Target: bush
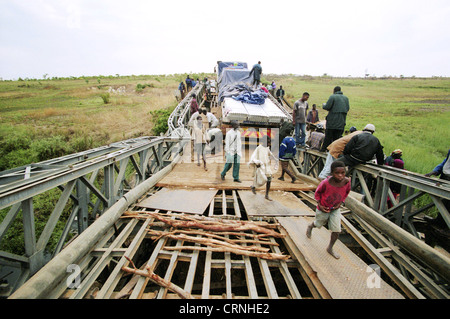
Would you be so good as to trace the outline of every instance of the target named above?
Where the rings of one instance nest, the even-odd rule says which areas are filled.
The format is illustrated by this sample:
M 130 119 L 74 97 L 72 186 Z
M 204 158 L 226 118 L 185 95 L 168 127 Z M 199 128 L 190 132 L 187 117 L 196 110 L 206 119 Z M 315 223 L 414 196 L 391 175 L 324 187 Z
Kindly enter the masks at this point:
M 80 136 L 78 137 L 72 138 L 70 142 L 70 146 L 71 152 L 80 152 L 91 149 L 95 147 L 93 138 L 90 136 Z
M 140 83 L 136 85 L 136 89 L 135 90 L 136 92 L 140 92 L 147 87 L 153 88 L 156 87 L 152 84 L 140 84 Z
M 63 137 L 57 135 L 52 137 L 39 140 L 35 140 L 31 145 L 31 148 L 35 155 L 38 161 L 42 161 L 63 156 L 72 152 L 71 148 L 66 142 Z
M 168 124 L 167 122 L 170 115 L 172 111 L 168 109 L 160 109 L 158 110 L 152 111 L 150 112 L 151 118 L 151 120 L 154 125 L 152 131 L 153 135 L 158 136 L 162 133 L 164 134 L 168 129 Z
M 4 135 L 3 139 L 0 139 L 0 171 L 6 170 L 28 164 L 30 161 L 34 161 L 34 158 L 30 149 L 32 138 L 24 132 L 17 132 L 13 133 L 9 132 L 2 132 Z
M 103 93 L 102 95 L 101 93 L 101 97 L 103 100 L 104 104 L 106 104 L 110 103 L 110 93 Z

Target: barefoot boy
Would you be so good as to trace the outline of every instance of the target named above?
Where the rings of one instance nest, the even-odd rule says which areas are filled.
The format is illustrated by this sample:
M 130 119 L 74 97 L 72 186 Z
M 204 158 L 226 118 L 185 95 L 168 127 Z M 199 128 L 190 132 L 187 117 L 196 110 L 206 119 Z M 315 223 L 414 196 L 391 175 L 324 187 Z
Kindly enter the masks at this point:
M 317 188 L 315 194 L 315 198 L 317 202 L 316 216 L 314 222 L 307 227 L 307 237 L 311 238 L 312 229 L 315 227 L 320 228 L 328 221 L 328 228 L 331 232 L 331 237 L 327 252 L 337 259 L 341 257 L 333 251 L 333 246 L 338 238 L 341 229 L 340 220 L 340 205 L 344 202 L 350 191 L 351 186 L 350 179 L 345 176 L 345 166 L 343 162 L 339 161 L 334 161 L 331 166 L 331 177 L 322 181 Z

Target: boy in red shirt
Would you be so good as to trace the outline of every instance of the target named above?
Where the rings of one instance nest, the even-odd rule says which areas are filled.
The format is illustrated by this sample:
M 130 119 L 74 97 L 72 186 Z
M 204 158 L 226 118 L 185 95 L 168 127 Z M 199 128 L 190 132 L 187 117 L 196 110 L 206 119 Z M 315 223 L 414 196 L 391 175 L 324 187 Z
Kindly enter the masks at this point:
M 340 161 L 334 161 L 331 166 L 331 176 L 320 183 L 315 192 L 315 198 L 317 202 L 316 216 L 314 222 L 307 227 L 307 237 L 311 239 L 311 232 L 314 227 L 320 228 L 328 221 L 328 228 L 331 232 L 331 237 L 327 252 L 337 259 L 341 257 L 333 251 L 333 247 L 341 231 L 340 218 L 340 205 L 344 202 L 350 191 L 351 187 L 350 179 L 345 176 L 345 164 Z

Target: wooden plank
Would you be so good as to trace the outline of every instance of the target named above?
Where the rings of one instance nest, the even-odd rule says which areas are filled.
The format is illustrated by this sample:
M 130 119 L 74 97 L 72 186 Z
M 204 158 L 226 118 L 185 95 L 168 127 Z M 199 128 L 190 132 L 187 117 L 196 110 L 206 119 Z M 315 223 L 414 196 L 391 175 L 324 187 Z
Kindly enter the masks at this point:
M 195 250 L 192 252 L 192 256 L 191 258 L 187 276 L 185 283 L 184 290 L 185 290 L 190 293 L 192 292 L 192 289 L 196 271 L 198 258 L 200 252 Z M 200 246 L 197 242 L 194 246 Z M 197 237 L 201 237 L 201 235 L 197 235 Z
M 214 196 L 210 203 L 209 209 L 208 216 L 210 216 L 210 217 L 214 215 L 214 206 L 215 198 Z
M 163 210 L 196 214 L 203 214 L 213 199 L 217 192 L 217 189 L 209 190 L 176 189 L 164 188 L 139 203 L 135 206 L 147 208 Z
M 202 291 L 202 295 L 201 299 L 209 299 L 210 288 L 211 270 L 211 262 L 212 252 L 207 250 L 206 255 L 204 271 L 203 280 Z
M 220 175 L 224 166 L 223 156 L 220 153 L 211 158 L 207 158 L 207 162 L 208 172 L 201 167 L 199 168 L 196 163 L 192 163 L 186 160 L 175 165 L 172 171 L 169 173 L 156 184 L 157 187 L 166 187 L 179 188 L 188 185 L 189 189 L 211 189 L 209 188 L 230 190 L 235 189 L 249 189 L 253 183 L 253 169 L 249 167 L 243 160 L 241 163 L 239 176 L 242 183 L 237 183 L 233 181 L 231 170 L 226 174 L 224 182 Z M 313 184 L 298 178 L 294 184 L 289 181 L 283 181 L 277 180 L 281 171 L 274 173 L 274 178 L 272 179 L 271 190 L 299 191 L 304 191 L 315 190 L 316 186 Z
M 267 260 L 260 258 L 258 258 L 258 262 L 261 270 L 261 272 L 268 296 L 269 299 L 278 299 L 278 294 L 274 283 L 270 271 Z M 262 246 L 260 244 L 256 244 L 257 248 Z
M 128 262 L 123 256 L 117 264 L 110 276 L 96 296 L 97 299 L 102 299 L 109 298 L 113 292 L 121 277 L 120 275 L 122 266 L 127 264 Z M 140 244 L 145 237 L 146 233 L 146 228 L 148 227 L 149 223 L 153 221 L 153 219 L 147 219 L 140 228 L 129 247 L 126 250 L 123 255 L 132 259 Z
M 370 275 L 367 271 L 368 267 L 363 261 L 339 240 L 335 244 L 334 249 L 342 258 L 336 259 L 329 254 L 326 250 L 330 239 L 330 232 L 323 227 L 319 229 L 314 227 L 310 240 L 306 236 L 306 229 L 313 219 L 304 217 L 277 217 L 276 219 L 289 235 L 289 237 L 303 255 L 305 259 L 312 269 L 317 275 L 318 280 L 322 283 L 332 298 L 345 299 L 351 299 L 355 298 L 366 299 L 400 299 L 404 297 L 380 278 L 380 287 L 376 289 L 370 288 L 367 283 Z
M 274 191 L 269 193 L 269 197 L 274 200 L 269 201 L 264 198 L 264 193 L 257 192 L 256 195 L 249 191 L 238 190 L 238 194 L 245 208 L 245 210 L 248 216 L 314 216 L 315 213 L 305 204 L 292 193 L 279 191 Z
M 172 254 L 169 265 L 166 270 L 166 275 L 165 273 L 164 279 L 169 282 L 171 281 L 172 276 L 177 264 L 178 260 L 179 251 L 173 251 Z M 168 291 L 166 287 L 161 287 L 158 293 L 157 298 L 158 299 L 164 299 Z M 183 241 L 177 240 L 176 247 L 179 247 L 183 245 Z
M 237 216 L 240 220 L 241 216 L 238 200 L 237 197 L 236 192 L 235 190 L 232 191 L 233 199 L 233 204 L 234 206 L 235 216 Z
M 222 215 L 225 216 L 226 216 L 227 209 L 226 200 L 226 193 L 224 189 L 222 192 Z
M 247 256 L 243 256 L 243 260 L 245 265 L 245 275 L 247 284 L 247 288 L 249 293 L 249 297 L 252 299 L 256 299 L 258 298 L 258 294 L 257 292 L 255 279 L 253 274 L 253 270 L 251 264 L 250 258 Z M 241 236 L 241 239 L 245 239 L 245 236 Z M 243 244 L 244 247 L 247 244 Z
M 231 253 L 229 252 L 225 252 L 225 269 L 226 289 L 226 295 L 227 299 L 232 299 L 232 289 L 231 268 L 232 268 L 231 263 Z M 229 239 L 229 236 L 228 235 L 224 236 L 228 239 Z
M 291 294 L 292 298 L 296 299 L 300 299 L 302 298 L 300 293 L 289 271 L 286 261 L 279 261 L 280 267 L 279 266 L 280 271 L 284 278 L 287 286 Z M 272 246 L 273 253 L 277 253 L 281 254 L 282 253 L 279 247 L 277 246 Z M 275 239 L 272 237 L 270 238 L 271 242 L 276 243 Z

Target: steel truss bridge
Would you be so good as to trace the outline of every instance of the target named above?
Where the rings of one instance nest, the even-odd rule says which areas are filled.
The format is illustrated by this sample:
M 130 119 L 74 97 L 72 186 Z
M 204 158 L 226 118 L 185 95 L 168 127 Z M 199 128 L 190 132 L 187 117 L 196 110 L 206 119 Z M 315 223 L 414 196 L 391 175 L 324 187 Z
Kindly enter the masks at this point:
M 17 277 L 0 291 L 4 297 L 19 298 L 59 298 L 66 287 L 67 270 L 69 266 L 78 262 L 81 257 L 91 254 L 91 259 L 85 259 L 90 285 L 109 262 L 124 265 L 124 254 L 138 248 L 132 243 L 127 250 L 120 245 L 132 231 L 135 239 L 143 238 L 146 225 L 134 230 L 132 223 L 119 232 L 120 217 L 151 189 L 177 162 L 184 147 L 189 140 L 185 138 L 190 104 L 193 94 L 201 101 L 206 86 L 200 83 L 178 105 L 169 117 L 169 129 L 165 136 L 156 137 L 150 136 L 126 140 L 83 152 L 20 167 L 0 173 L 0 208 L 6 213 L 0 225 L 0 248 L 11 239 L 8 232 L 13 227 L 21 227 L 23 235 L 23 251 L 12 252 L 5 249 L 0 251 L 0 266 L 13 270 Z M 411 172 L 368 164 L 357 166 L 351 171 L 353 196 L 346 201 L 346 212 L 342 222 L 345 230 L 408 298 L 432 298 L 445 299 L 449 298 L 450 259 L 442 252 L 426 244 L 423 239 L 423 230 L 417 228 L 418 223 L 417 216 L 429 209 L 435 209 L 449 228 L 450 216 L 444 204 L 444 200 L 450 200 L 450 183 L 429 178 Z M 300 151 L 299 157 L 291 166 L 299 176 L 316 184 L 318 175 L 325 161 L 326 154 L 306 149 Z M 45 212 L 48 216 L 43 229 L 38 232 L 36 228 L 37 214 L 44 214 L 35 207 L 36 200 L 47 196 L 53 198 L 52 207 Z M 119 279 L 111 276 L 98 298 L 107 297 Z M 314 204 L 313 192 L 300 191 L 297 195 L 307 202 Z M 394 197 L 390 188 L 390 183 L 401 183 L 401 192 L 398 198 Z M 429 197 L 431 201 L 423 207 L 415 208 L 414 201 L 421 197 Z M 108 241 L 114 243 L 108 248 L 97 248 Z M 63 228 L 60 236 L 55 239 L 55 231 L 59 227 Z M 97 255 L 98 264 L 87 266 L 93 259 Z M 224 191 L 222 204 L 228 202 Z M 79 292 L 72 296 L 82 298 L 83 294 Z M 324 297 L 318 288 L 317 296 Z

